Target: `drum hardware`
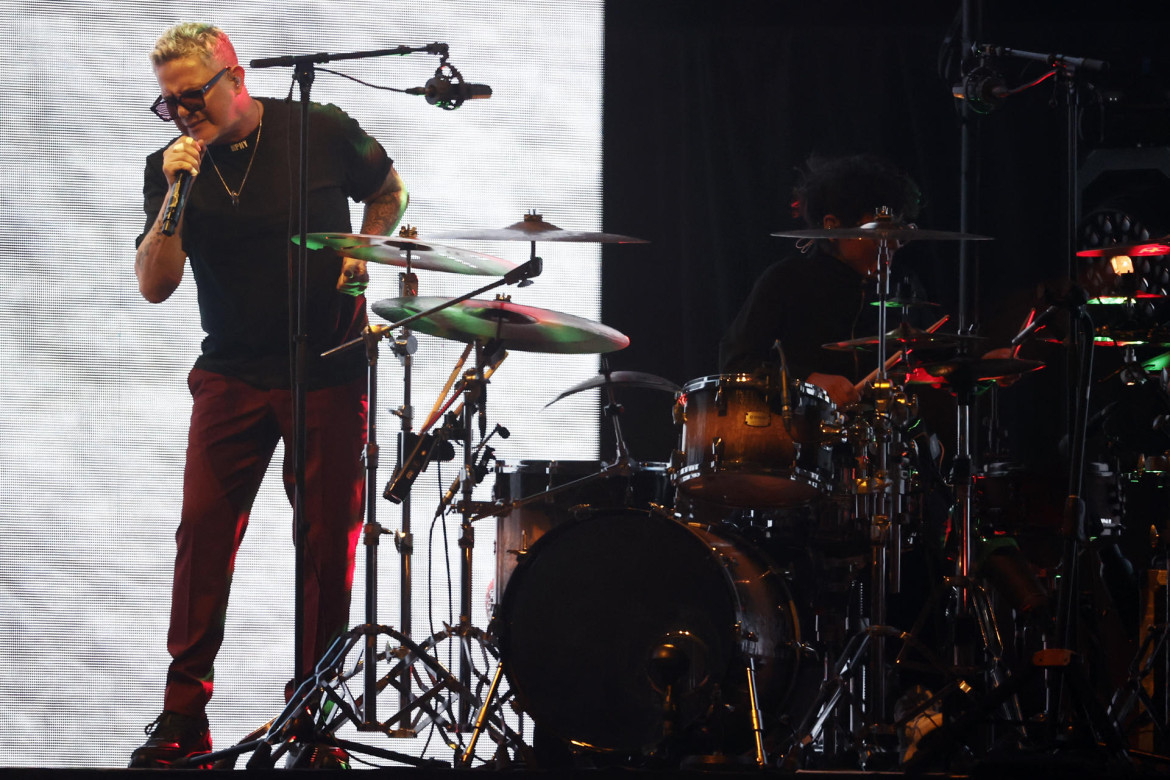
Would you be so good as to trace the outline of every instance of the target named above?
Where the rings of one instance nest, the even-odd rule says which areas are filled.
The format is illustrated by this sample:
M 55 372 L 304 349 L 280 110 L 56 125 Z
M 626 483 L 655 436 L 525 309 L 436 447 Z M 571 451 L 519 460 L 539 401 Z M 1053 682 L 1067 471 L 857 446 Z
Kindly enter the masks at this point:
M 866 594 L 866 617 L 840 656 L 787 753 L 783 765 L 796 767 L 802 751 L 822 738 L 825 725 L 848 688 L 858 694 L 851 697 L 850 731 L 862 768 L 887 751 L 896 726 L 891 719 L 886 674 L 905 659 L 910 648 L 922 646 L 914 631 L 907 635 L 887 624 L 886 594 L 900 590 L 900 533 L 910 478 L 903 464 L 905 448 L 898 448 L 907 420 L 917 412 L 903 391 L 887 378 L 894 360 L 887 360 L 887 347 L 901 350 L 955 348 L 964 351 L 984 341 L 968 334 L 942 334 L 935 332 L 939 322 L 929 331 L 916 330 L 905 323 L 887 331 L 884 314 L 889 300 L 889 267 L 892 253 L 902 242 L 918 238 L 961 239 L 983 238 L 966 234 L 914 234 L 913 228 L 894 223 L 888 209 L 882 208 L 873 224 L 849 230 L 792 231 L 808 238 L 870 238 L 876 242 L 877 262 L 878 336 L 828 344 L 826 348 L 842 350 L 873 349 L 877 350 L 877 370 L 866 379 L 872 382 L 872 418 L 825 425 L 826 436 L 844 435 L 845 442 L 853 445 L 855 503 L 859 515 L 870 519 L 870 579 Z M 966 474 L 959 482 L 960 530 L 959 576 L 947 579 L 946 588 L 955 589 L 961 614 L 971 609 L 968 591 L 977 587 L 968 577 L 971 562 L 969 493 Z M 959 451 L 956 462 L 960 475 L 969 461 L 969 392 L 965 403 L 960 403 L 957 418 Z M 947 381 L 958 385 L 971 371 L 964 365 L 946 364 Z M 962 677 L 938 663 L 936 667 L 952 681 L 945 693 L 968 686 Z M 892 638 L 902 641 L 902 648 L 893 665 L 887 664 L 886 645 Z M 981 625 L 994 632 L 993 616 L 980 601 Z
M 442 705 L 436 703 L 440 689 L 451 690 L 460 702 L 459 730 L 464 730 L 472 690 L 470 664 L 462 664 L 457 686 L 451 683 L 450 675 L 437 675 L 437 686 L 420 697 L 412 696 L 410 670 L 404 670 L 402 680 L 377 679 L 376 662 L 391 655 L 378 653 L 378 636 L 384 634 L 399 643 L 399 647 L 417 648 L 405 633 L 377 623 L 377 549 L 381 535 L 388 533 L 376 520 L 376 502 L 370 499 L 368 487 L 363 542 L 366 546 L 365 623 L 350 630 L 331 645 L 317 665 L 313 676 L 301 682 L 281 715 L 257 738 L 212 755 L 212 761 L 254 751 L 248 767 L 261 768 L 269 767 L 296 744 L 311 744 L 325 739 L 357 751 L 417 766 L 442 765 L 434 759 L 423 759 L 371 746 L 340 741 L 331 736 L 348 721 L 360 731 L 375 731 L 398 737 L 412 732 L 413 724 L 395 730 L 388 725 L 397 722 L 407 723 L 409 713 L 424 712 L 432 723 L 442 718 Z M 469 298 L 506 284 L 516 284 L 540 274 L 541 264 L 537 261 L 517 266 L 503 276 L 460 298 L 439 301 L 437 306 L 410 314 L 386 326 L 368 325 L 361 336 L 322 354 L 327 358 L 360 345 L 366 349 L 368 369 L 368 397 L 371 411 L 367 418 L 367 443 L 365 453 L 367 486 L 376 484 L 379 449 L 376 436 L 377 362 L 379 342 L 397 330 Z M 383 722 L 377 720 L 376 693 L 389 685 L 397 687 L 407 703 L 398 714 Z M 400 283 L 404 294 L 417 290 L 417 280 L 412 273 L 409 250 Z M 395 339 L 396 353 L 408 363 L 412 352 L 408 331 Z M 408 528 L 395 540 L 407 568 L 412 542 Z M 362 675 L 363 694 L 355 696 L 344 683 L 359 671 Z M 361 649 L 354 671 L 347 675 L 343 667 L 346 657 L 360 645 Z M 410 418 L 408 377 L 406 401 L 398 416 L 408 425 Z M 442 667 L 430 656 L 418 659 L 434 672 Z M 467 656 L 467 626 L 460 626 L 462 646 Z M 410 602 L 404 601 L 407 616 Z

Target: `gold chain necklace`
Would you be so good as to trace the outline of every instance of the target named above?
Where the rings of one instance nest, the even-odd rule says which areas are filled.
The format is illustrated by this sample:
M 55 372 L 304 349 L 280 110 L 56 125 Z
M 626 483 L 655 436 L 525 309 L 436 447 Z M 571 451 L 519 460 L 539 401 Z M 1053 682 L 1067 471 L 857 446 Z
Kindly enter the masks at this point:
M 238 207 L 239 201 L 239 197 L 245 185 L 256 155 L 257 150 L 262 132 L 263 120 L 263 115 L 261 112 L 257 133 L 257 137 L 247 166 L 242 180 L 238 190 L 234 191 L 227 185 L 226 181 L 219 170 L 211 153 L 210 147 L 208 147 L 208 154 L 213 164 L 213 168 L 225 189 L 231 198 L 233 207 Z

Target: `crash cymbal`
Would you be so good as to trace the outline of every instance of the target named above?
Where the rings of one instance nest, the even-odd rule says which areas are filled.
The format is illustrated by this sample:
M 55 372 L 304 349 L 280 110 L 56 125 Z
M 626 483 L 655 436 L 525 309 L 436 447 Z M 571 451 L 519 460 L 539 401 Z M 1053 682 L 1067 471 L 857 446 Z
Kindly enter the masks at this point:
M 358 234 L 334 233 L 308 233 L 306 244 L 311 249 L 330 249 L 344 256 L 380 264 L 406 267 L 409 254 L 409 265 L 414 269 L 471 275 L 501 276 L 518 266 L 513 262 L 489 255 L 411 238 Z M 299 235 L 293 237 L 293 242 L 299 244 Z
M 1170 235 L 1143 242 L 1125 245 L 1115 245 L 1099 248 L 1087 249 L 1076 252 L 1076 256 L 1091 258 L 1106 257 L 1110 258 L 1121 255 L 1134 256 L 1153 256 L 1170 254 Z
M 673 394 L 681 392 L 681 388 L 670 381 L 656 375 L 643 372 L 631 371 L 613 371 L 592 377 L 577 384 L 564 391 L 546 405 L 546 407 L 566 397 L 589 389 L 610 387 L 637 388 L 658 390 Z
M 409 327 L 414 331 L 462 342 L 498 340 L 509 350 L 565 354 L 602 353 L 622 349 L 629 345 L 629 338 L 615 329 L 574 315 L 514 303 L 506 299 L 484 300 L 471 299 L 456 303 L 436 313 L 412 322 Z M 390 322 L 396 322 L 435 307 L 452 299 L 433 297 L 403 297 L 380 300 L 372 305 L 374 312 Z
M 979 382 L 1001 380 L 1039 370 L 1045 366 L 1044 361 L 1013 358 L 994 358 L 960 357 L 941 362 L 924 364 L 916 367 L 907 373 L 906 381 L 910 384 L 932 384 L 939 380 L 946 384 L 953 384 L 958 381 Z
M 472 229 L 435 232 L 434 237 L 446 240 L 469 240 L 547 242 L 607 243 L 649 243 L 642 239 L 611 233 L 570 230 L 566 230 L 545 221 L 540 214 L 531 213 L 525 214 L 522 221 L 501 229 Z
M 940 230 L 920 229 L 911 224 L 892 222 L 872 222 L 858 227 L 842 228 L 803 229 L 775 232 L 771 236 L 812 239 L 864 239 L 894 241 L 902 243 L 917 240 L 993 240 L 988 236 Z
M 985 340 L 981 337 L 946 333 L 928 332 L 903 323 L 888 333 L 885 340 L 888 347 L 892 349 L 934 349 L 955 348 L 966 345 L 973 345 Z M 826 349 L 840 351 L 876 349 L 881 340 L 877 335 L 821 345 Z

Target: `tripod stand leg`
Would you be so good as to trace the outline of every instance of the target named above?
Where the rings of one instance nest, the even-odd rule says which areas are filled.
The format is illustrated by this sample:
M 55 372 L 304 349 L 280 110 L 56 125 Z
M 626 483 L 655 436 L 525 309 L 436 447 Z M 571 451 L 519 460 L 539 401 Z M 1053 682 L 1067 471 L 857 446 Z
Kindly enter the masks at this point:
M 764 747 L 762 721 L 758 699 L 755 675 L 755 660 L 749 657 L 746 664 L 746 675 L 748 688 L 751 723 L 754 739 L 754 743 L 756 754 L 756 765 L 761 768 L 767 766 L 767 756 Z
M 489 710 L 495 698 L 503 672 L 503 663 L 499 662 L 497 666 L 488 692 L 477 716 L 473 731 L 469 739 L 468 745 L 460 761 L 460 765 L 466 767 L 470 765 L 479 736 L 484 728 Z M 755 706 L 753 694 L 753 707 Z

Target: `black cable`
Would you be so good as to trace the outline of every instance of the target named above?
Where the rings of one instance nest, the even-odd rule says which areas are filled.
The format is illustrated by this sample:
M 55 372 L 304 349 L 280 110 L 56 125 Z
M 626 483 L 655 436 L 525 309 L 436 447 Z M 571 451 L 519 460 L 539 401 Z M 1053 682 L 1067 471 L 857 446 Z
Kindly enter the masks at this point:
M 318 66 L 316 70 L 320 72 L 324 72 L 347 79 L 368 87 L 381 90 L 407 94 L 407 90 L 403 89 L 373 84 L 347 74 Z

